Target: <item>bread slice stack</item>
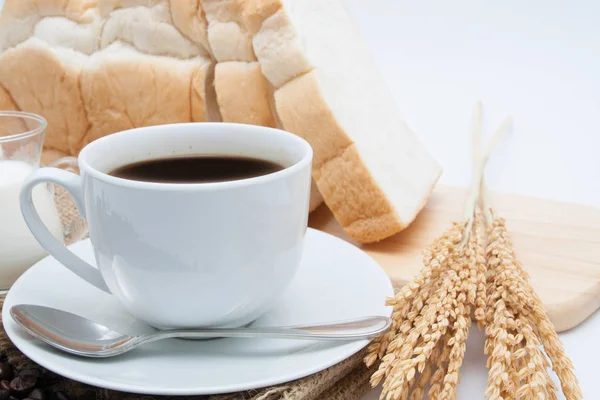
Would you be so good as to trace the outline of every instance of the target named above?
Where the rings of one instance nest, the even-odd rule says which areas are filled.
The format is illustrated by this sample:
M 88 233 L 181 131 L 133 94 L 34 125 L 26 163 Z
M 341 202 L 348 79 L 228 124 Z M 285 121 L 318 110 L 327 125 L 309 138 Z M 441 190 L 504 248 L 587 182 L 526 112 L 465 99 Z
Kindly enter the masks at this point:
M 351 237 L 360 242 L 374 242 L 395 234 L 410 224 L 426 202 L 441 173 L 441 168 L 406 124 L 373 61 L 362 35 L 340 0 L 52 0 L 7 0 L 0 23 L 0 107 L 26 110 L 42 114 L 50 121 L 47 146 L 73 155 L 90 141 L 110 133 L 134 127 L 184 121 L 223 121 L 280 127 L 305 138 L 314 148 L 313 176 L 315 185 L 312 207 L 319 203 L 319 191 L 336 218 Z

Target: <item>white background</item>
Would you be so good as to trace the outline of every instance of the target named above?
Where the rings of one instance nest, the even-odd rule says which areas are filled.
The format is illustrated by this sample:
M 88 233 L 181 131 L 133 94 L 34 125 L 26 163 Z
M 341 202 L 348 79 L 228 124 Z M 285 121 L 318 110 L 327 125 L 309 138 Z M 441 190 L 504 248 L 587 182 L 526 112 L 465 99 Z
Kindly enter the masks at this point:
M 489 185 L 496 190 L 589 204 L 600 207 L 600 94 L 600 1 L 518 1 L 486 2 L 462 0 L 442 1 L 374 0 L 346 0 L 350 10 L 357 19 L 408 123 L 420 136 L 445 169 L 440 183 L 468 185 L 470 177 L 470 121 L 474 102 L 483 101 L 488 135 L 508 113 L 514 117 L 513 132 L 492 159 L 488 171 Z M 575 364 L 586 399 L 600 399 L 597 364 L 600 354 L 600 313 L 596 313 L 589 321 L 562 336 L 568 352 Z M 483 399 L 487 379 L 482 335 L 473 330 L 469 341 L 466 362 L 462 369 L 458 399 Z M 375 391 L 363 399 L 374 400 L 378 397 Z

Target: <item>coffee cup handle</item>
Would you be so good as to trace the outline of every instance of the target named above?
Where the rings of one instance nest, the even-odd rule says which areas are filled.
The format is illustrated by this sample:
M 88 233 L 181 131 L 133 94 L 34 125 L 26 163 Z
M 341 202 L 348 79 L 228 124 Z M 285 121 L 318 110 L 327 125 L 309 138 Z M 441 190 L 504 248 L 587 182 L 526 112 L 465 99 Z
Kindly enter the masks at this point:
M 85 207 L 83 199 L 82 182 L 79 175 L 56 168 L 40 168 L 33 172 L 23 183 L 20 194 L 20 205 L 22 214 L 26 223 L 34 236 L 44 249 L 66 267 L 81 278 L 96 287 L 106 292 L 110 292 L 99 270 L 77 256 L 52 235 L 39 216 L 34 206 L 33 199 L 33 190 L 37 185 L 45 183 L 53 183 L 63 187 L 69 192 L 73 199 L 81 216 L 85 219 Z

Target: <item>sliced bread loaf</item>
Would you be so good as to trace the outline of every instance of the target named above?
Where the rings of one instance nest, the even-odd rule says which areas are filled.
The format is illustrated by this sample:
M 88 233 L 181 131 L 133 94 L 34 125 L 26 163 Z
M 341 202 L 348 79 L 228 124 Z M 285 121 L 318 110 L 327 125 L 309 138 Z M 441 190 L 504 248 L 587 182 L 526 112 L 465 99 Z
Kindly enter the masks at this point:
M 360 242 L 374 242 L 395 234 L 412 222 L 427 200 L 441 173 L 441 168 L 406 124 L 371 56 L 362 35 L 340 0 L 249 0 L 245 12 L 245 22 L 252 29 L 254 49 L 264 74 L 275 88 L 275 107 L 284 128 L 303 137 L 311 143 L 314 151 L 313 176 L 328 206 L 349 235 Z

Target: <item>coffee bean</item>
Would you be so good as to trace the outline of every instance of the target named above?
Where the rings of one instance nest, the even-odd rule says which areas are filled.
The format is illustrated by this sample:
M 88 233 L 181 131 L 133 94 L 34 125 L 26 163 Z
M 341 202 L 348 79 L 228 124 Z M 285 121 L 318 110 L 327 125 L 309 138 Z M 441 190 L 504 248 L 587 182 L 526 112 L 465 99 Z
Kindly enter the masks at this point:
M 37 388 L 35 389 L 34 389 L 29 393 L 28 398 L 35 400 L 46 400 L 47 397 L 45 393 L 42 389 Z
M 0 390 L 0 400 L 8 400 L 10 396 L 10 391 L 6 390 Z
M 29 375 L 33 376 L 38 379 L 42 376 L 42 371 L 38 369 L 32 368 L 28 368 L 30 369 L 24 369 L 18 372 L 16 376 L 19 377 Z
M 0 382 L 0 389 L 6 391 L 11 391 L 10 382 L 11 381 L 3 380 L 1 381 Z
M 47 386 L 44 377 L 43 372 L 41 369 L 33 368 L 27 368 L 29 369 L 24 369 L 17 372 L 16 377 L 32 376 L 36 378 L 37 379 L 36 384 L 36 386 L 43 387 Z
M 11 396 L 7 399 L 10 400 L 19 400 L 17 397 Z
M 14 377 L 14 372 L 12 368 L 9 364 L 5 363 L 0 363 L 0 380 L 5 380 L 9 381 L 13 379 Z
M 18 397 L 25 397 L 25 395 L 34 389 L 37 383 L 37 378 L 32 375 L 22 375 L 24 376 L 19 376 L 13 379 L 10 383 L 10 387 L 13 393 Z

